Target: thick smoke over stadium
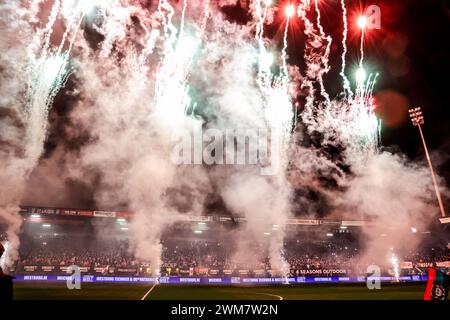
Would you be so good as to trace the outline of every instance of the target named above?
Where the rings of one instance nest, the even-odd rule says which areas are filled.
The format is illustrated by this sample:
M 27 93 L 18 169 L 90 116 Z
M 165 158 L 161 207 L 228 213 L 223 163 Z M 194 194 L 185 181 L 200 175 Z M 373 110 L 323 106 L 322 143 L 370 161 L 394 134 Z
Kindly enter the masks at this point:
M 369 219 L 376 226 L 367 230 L 366 259 L 368 263 L 389 263 L 394 250 L 416 244 L 409 238 L 410 226 L 426 226 L 436 205 L 427 167 L 410 162 L 402 155 L 383 151 L 379 135 L 380 125 L 374 113 L 373 89 L 376 85 L 377 74 L 365 75 L 363 36 L 357 81 L 349 74 L 347 51 L 348 24 L 346 2 L 339 3 L 345 27 L 341 39 L 332 39 L 321 26 L 321 9 L 317 0 L 302 1 L 293 12 L 285 11 L 284 5 L 255 0 L 249 2 L 247 23 L 237 22 L 224 14 L 223 7 L 235 5 L 237 1 L 186 0 L 182 1 L 80 0 L 35 0 L 0 4 L 0 23 L 2 27 L 0 69 L 0 159 L 2 164 L 0 192 L 0 222 L 7 224 L 9 246 L 5 265 L 12 264 L 17 257 L 21 220 L 18 209 L 23 197 L 41 202 L 51 201 L 47 192 L 24 194 L 31 171 L 61 193 L 62 202 L 69 197 L 54 180 L 82 181 L 91 192 L 96 207 L 109 209 L 125 207 L 136 214 L 130 226 L 131 243 L 135 257 L 151 262 L 153 270 L 159 270 L 162 248 L 160 240 L 164 231 L 186 214 L 199 215 L 208 214 L 210 197 L 221 199 L 220 209 L 248 219 L 228 240 L 236 244 L 235 260 L 262 259 L 261 247 L 267 250 L 272 268 L 284 276 L 289 268 L 283 255 L 286 222 L 300 211 L 313 218 L 318 215 L 316 204 L 294 196 L 299 190 L 312 190 L 320 194 L 328 205 L 327 214 L 356 220 Z M 179 164 L 173 147 L 181 139 L 201 134 L 207 129 L 217 133 L 208 140 L 218 142 L 223 132 L 240 131 L 252 140 L 251 133 L 262 129 L 269 132 L 273 149 L 270 157 L 272 168 L 263 165 Z M 41 158 L 45 151 L 44 144 L 48 133 L 49 111 L 58 93 L 70 110 L 64 130 L 67 140 L 82 140 L 73 147 L 57 146 L 51 157 Z M 304 68 L 289 64 L 288 53 L 290 25 L 294 21 L 302 26 L 305 41 Z M 333 68 L 341 74 L 342 93 L 335 98 L 328 92 L 324 77 Z M 340 65 L 330 65 L 330 46 L 334 41 L 342 47 L 342 60 Z M 278 22 L 283 37 L 272 39 L 265 34 L 265 27 Z M 266 225 L 276 225 L 278 229 L 267 240 Z M 249 148 L 249 158 L 261 154 Z

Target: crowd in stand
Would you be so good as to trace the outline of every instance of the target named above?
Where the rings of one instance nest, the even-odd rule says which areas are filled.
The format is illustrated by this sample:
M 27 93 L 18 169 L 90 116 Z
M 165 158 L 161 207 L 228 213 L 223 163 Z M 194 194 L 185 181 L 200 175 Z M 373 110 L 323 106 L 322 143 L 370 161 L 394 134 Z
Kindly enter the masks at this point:
M 91 268 L 126 268 L 139 272 L 145 263 L 134 258 L 129 243 L 123 240 L 97 241 L 93 239 L 83 239 L 83 241 L 76 241 L 70 238 L 59 237 L 51 240 L 29 239 L 22 241 L 20 256 L 17 268 L 22 269 L 26 266 L 56 266 L 60 267 L 72 265 Z M 269 258 L 259 258 L 252 259 L 249 252 L 248 259 L 240 260 L 235 260 L 234 250 L 220 242 L 214 241 L 172 241 L 163 243 L 162 262 L 161 270 L 163 274 L 175 274 L 181 270 L 190 270 L 194 273 L 198 273 L 198 268 L 213 270 L 270 270 Z M 358 259 L 359 249 L 355 246 L 348 242 L 337 243 L 323 242 L 312 242 L 300 244 L 285 243 L 284 257 L 290 266 L 291 271 L 297 269 L 350 269 L 354 268 Z M 449 261 L 450 257 L 448 248 L 433 249 L 431 253 L 421 253 L 415 252 L 408 256 L 401 257 L 401 261 L 424 262 Z
M 111 245 L 105 242 L 88 241 L 78 241 L 68 238 L 59 238 L 48 241 L 33 241 L 29 239 L 22 242 L 20 256 L 20 263 L 23 265 L 33 265 L 62 266 L 77 265 L 81 267 L 94 267 L 107 266 L 126 267 L 136 265 L 136 262 L 128 251 L 128 246 L 126 242 L 116 241 Z

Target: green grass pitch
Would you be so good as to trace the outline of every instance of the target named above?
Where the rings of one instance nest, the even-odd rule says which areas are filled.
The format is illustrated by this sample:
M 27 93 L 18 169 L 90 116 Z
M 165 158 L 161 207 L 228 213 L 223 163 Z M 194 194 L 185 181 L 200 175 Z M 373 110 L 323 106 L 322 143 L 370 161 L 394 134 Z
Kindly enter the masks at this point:
M 380 290 L 368 290 L 364 283 L 356 284 L 308 284 L 286 285 L 255 286 L 221 285 L 170 285 L 164 284 L 156 285 L 148 295 L 146 299 L 157 300 L 240 300 L 246 299 L 253 300 L 334 300 L 395 300 L 399 299 L 416 300 L 422 300 L 425 287 L 425 283 L 405 283 L 393 284 L 383 283 Z M 80 290 L 69 290 L 64 282 L 55 282 L 51 283 L 41 282 L 17 282 L 15 286 L 15 300 L 33 299 L 58 300 L 62 299 L 103 300 L 107 299 L 120 300 L 124 299 L 141 300 L 154 285 L 148 283 L 128 284 L 82 283 Z

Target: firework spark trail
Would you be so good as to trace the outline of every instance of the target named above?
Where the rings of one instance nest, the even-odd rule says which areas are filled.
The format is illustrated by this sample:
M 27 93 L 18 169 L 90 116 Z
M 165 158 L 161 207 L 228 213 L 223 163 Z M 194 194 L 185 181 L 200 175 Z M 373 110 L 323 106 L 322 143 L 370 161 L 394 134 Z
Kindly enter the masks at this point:
M 177 37 L 177 30 L 172 21 L 174 10 L 167 1 L 160 1 L 159 9 L 163 25 L 164 51 L 163 56 L 156 74 L 155 95 L 155 101 L 154 106 L 160 115 L 166 114 L 168 121 L 176 121 L 183 117 L 191 104 L 191 100 L 187 92 L 188 90 L 187 79 L 189 68 L 198 45 L 198 39 L 194 36 L 188 36 L 180 33 L 179 37 Z M 163 10 L 168 13 L 164 14 Z
M 356 87 L 354 96 L 352 95 L 348 100 L 350 108 L 349 114 L 353 135 L 359 143 L 352 144 L 353 150 L 357 156 L 354 158 L 359 158 L 365 161 L 371 156 L 377 153 L 380 140 L 380 128 L 379 123 L 374 113 L 374 101 L 372 96 L 374 87 L 379 74 L 374 75 L 370 74 L 366 80 L 366 73 L 363 67 L 364 57 L 364 40 L 366 24 L 366 18 L 362 16 L 358 19 L 358 24 L 361 30 L 359 67 L 356 74 Z
M 394 252 L 391 255 L 390 260 L 391 264 L 394 274 L 394 278 L 396 282 L 399 282 L 400 274 L 399 261 L 397 257 Z
M 183 5 L 182 9 L 181 18 L 179 34 L 179 38 L 181 38 L 183 36 L 185 20 L 185 14 L 187 7 L 187 0 L 183 0 Z
M 79 16 L 78 21 L 75 26 L 72 37 L 69 43 L 69 46 L 65 53 L 68 59 L 68 57 L 72 49 L 82 22 L 86 15 L 86 11 L 85 10 L 81 10 Z M 57 54 L 61 54 L 62 50 L 63 50 L 63 46 L 66 41 L 67 38 L 72 27 L 70 24 L 69 26 L 64 34 L 63 39 L 61 42 L 60 46 L 57 51 Z
M 333 104 L 329 115 L 329 119 L 333 119 L 336 123 L 335 127 L 340 134 L 339 135 L 344 143 L 345 141 L 347 158 L 354 165 L 360 165 L 368 161 L 369 158 L 377 154 L 380 141 L 379 123 L 374 112 L 375 107 L 373 97 L 373 90 L 378 75 L 374 75 L 370 74 L 366 81 L 357 81 L 356 90 L 354 96 L 350 97 L 342 102 L 343 106 L 339 104 Z
M 272 63 L 273 58 L 271 54 L 267 50 L 265 46 L 263 38 L 264 30 L 264 24 L 267 13 L 268 7 L 266 3 L 263 15 L 261 9 L 261 0 L 259 0 L 254 2 L 255 8 L 255 13 L 258 20 L 256 27 L 256 32 L 255 37 L 258 43 L 259 47 L 258 79 L 257 80 L 263 95 L 267 96 L 267 88 L 269 88 L 272 77 L 272 73 L 270 72 L 270 68 Z
M 164 29 L 164 35 L 166 42 L 165 48 L 166 52 L 170 51 L 176 41 L 177 37 L 177 30 L 175 26 L 171 23 L 174 13 L 174 9 L 167 0 L 159 0 L 158 12 L 162 20 L 162 24 Z
M 51 11 L 47 24 L 45 28 L 37 31 L 37 38 L 41 38 L 40 37 L 41 34 L 45 34 L 45 41 L 42 50 L 46 54 L 50 46 L 50 37 L 52 33 L 52 30 L 59 12 L 61 5 L 60 0 L 56 0 L 51 10 Z
M 288 16 L 284 32 L 282 54 L 281 52 L 282 64 L 282 71 L 280 76 L 275 76 L 270 69 L 273 59 L 272 55 L 266 49 L 263 38 L 264 30 L 264 22 L 267 14 L 268 6 L 266 1 L 264 11 L 262 14 L 261 1 L 259 0 L 255 2 L 255 13 L 258 20 L 256 27 L 256 33 L 255 37 L 259 46 L 259 61 L 258 65 L 259 69 L 258 76 L 258 81 L 267 109 L 274 107 L 274 99 L 289 100 L 288 88 L 289 84 L 289 77 L 286 58 L 287 58 L 286 52 L 288 45 L 287 37 L 290 19 Z M 275 110 L 267 111 L 272 115 L 267 118 L 268 122 L 274 124 L 273 119 L 280 119 L 276 114 Z M 288 114 L 291 107 L 287 107 L 287 105 L 280 104 L 279 109 L 284 109 Z M 289 121 L 286 116 L 286 119 L 281 121 L 286 123 L 283 125 L 284 131 L 289 125 Z
M 201 26 L 202 36 L 206 28 L 207 22 L 210 16 L 211 12 L 210 4 L 210 0 L 204 0 L 203 3 L 204 8 L 204 12 L 202 21 Z
M 29 104 L 27 109 L 29 120 L 29 127 L 28 125 L 30 144 L 27 150 L 30 159 L 34 159 L 33 167 L 37 162 L 42 152 L 43 144 L 46 134 L 47 128 L 47 120 L 49 109 L 55 97 L 70 75 L 72 71 L 69 67 L 69 57 L 80 26 L 85 14 L 81 5 L 77 6 L 77 11 L 72 15 L 79 18 L 77 20 L 70 18 L 61 42 L 57 50 L 51 49 L 50 42 L 55 22 L 61 7 L 60 1 L 55 1 L 50 14 L 49 20 L 44 30 L 36 32 L 38 35 L 28 49 L 29 54 L 30 74 L 28 89 Z M 63 47 L 70 32 L 74 34 L 73 35 L 67 50 L 63 51 Z M 45 34 L 43 46 L 38 44 L 42 41 L 40 35 Z M 36 54 L 32 51 L 39 47 L 43 47 Z
M 322 58 L 322 63 L 323 67 L 319 75 L 319 81 L 321 92 L 321 94 L 326 100 L 327 105 L 330 105 L 331 102 L 328 94 L 326 91 L 323 80 L 323 74 L 328 73 L 330 69 L 329 62 L 329 58 L 331 47 L 332 41 L 331 37 L 326 35 L 323 28 L 321 24 L 321 15 L 318 3 L 318 0 L 315 0 L 315 9 L 317 17 L 317 23 L 319 31 L 321 36 L 327 43 L 325 52 Z
M 347 46 L 348 26 L 347 15 L 347 11 L 345 3 L 345 0 L 341 0 L 341 5 L 343 13 L 343 32 L 342 45 L 343 49 L 342 56 L 342 66 L 340 74 L 343 80 L 344 84 L 344 91 L 351 96 L 353 95 L 350 85 L 350 83 L 348 79 L 345 74 L 346 64 Z
M 265 18 L 267 11 L 267 4 L 264 11 L 264 14 L 262 14 L 261 0 L 258 0 L 254 2 L 255 12 L 256 16 L 258 20 L 256 27 L 256 32 L 255 37 L 258 42 L 260 50 L 260 54 L 261 56 L 261 51 L 264 47 L 263 35 L 264 33 L 264 26 Z
M 286 60 L 287 56 L 286 49 L 287 51 L 288 43 L 287 38 L 288 34 L 288 30 L 290 19 L 290 17 L 288 17 L 286 23 L 283 40 L 282 56 L 281 54 L 282 59 L 282 63 L 283 73 L 285 77 L 288 75 L 287 62 Z
M 315 7 L 318 23 L 317 32 L 311 21 L 307 18 L 306 14 L 311 5 L 310 0 L 300 3 L 298 10 L 298 14 L 302 19 L 305 27 L 306 43 L 304 58 L 307 66 L 306 74 L 307 78 L 302 82 L 302 88 L 308 89 L 305 108 L 301 118 L 309 132 L 319 131 L 324 135 L 324 143 L 333 143 L 337 137 L 346 147 L 347 158 L 350 162 L 363 163 L 371 155 L 377 153 L 379 140 L 379 125 L 374 112 L 372 92 L 376 77 L 369 76 L 367 80 L 361 76 L 357 81 L 355 95 L 347 89 L 347 99 L 341 102 L 327 99 L 323 102 L 318 102 L 315 97 L 314 88 L 314 82 L 319 83 L 322 97 L 328 97 L 323 84 L 322 75 L 328 70 L 329 42 L 320 24 L 320 13 L 316 0 Z M 344 41 L 343 67 L 340 74 L 344 76 L 345 65 L 346 45 Z M 344 77 L 344 89 L 350 86 Z M 346 28 L 346 10 L 344 10 L 345 30 Z M 343 35 L 346 41 L 346 29 Z M 359 72 L 365 73 L 362 67 Z M 346 3 L 342 3 L 344 9 Z
M 82 21 L 84 17 L 86 8 L 82 6 L 82 3 L 80 3 L 73 12 L 67 20 L 68 21 L 65 32 L 64 32 L 60 45 L 56 51 L 57 55 L 61 53 L 69 35 L 70 35 L 72 27 L 76 22 L 76 26 L 75 30 L 74 35 L 76 34 Z M 75 39 L 73 38 L 70 43 L 68 52 L 69 51 L 71 51 L 71 46 L 72 46 Z M 79 17 L 81 14 L 81 18 Z
M 289 30 L 290 16 L 287 17 L 284 33 L 283 42 L 283 46 L 281 54 L 282 64 L 281 68 L 282 72 L 279 76 L 275 76 L 270 70 L 270 66 L 272 62 L 271 56 L 265 47 L 263 39 L 264 27 L 264 22 L 267 12 L 268 6 L 266 1 L 264 15 L 261 14 L 261 8 L 260 1 L 256 1 L 258 2 L 255 6 L 256 15 L 259 21 L 257 25 L 257 32 L 256 36 L 259 46 L 259 67 L 258 80 L 265 102 L 266 116 L 266 120 L 271 128 L 277 130 L 283 137 L 290 132 L 292 124 L 292 106 L 289 94 L 289 74 L 287 64 L 288 32 Z
M 120 0 L 111 0 L 107 1 L 97 0 L 93 3 L 91 3 L 97 9 L 92 12 L 85 9 L 85 12 L 92 18 L 96 17 L 103 22 L 99 25 L 95 25 L 94 29 L 105 37 L 101 44 L 101 54 L 102 58 L 107 59 L 113 51 L 115 42 L 119 42 L 126 37 L 126 31 L 122 27 L 126 22 L 129 16 L 133 14 L 139 17 L 140 21 L 144 21 L 148 22 L 141 8 L 133 7 L 131 4 L 123 5 L 124 1 Z M 141 24 L 147 35 L 150 33 L 149 29 L 141 23 Z
M 310 125 L 316 121 L 312 118 L 315 99 L 314 81 L 320 78 L 322 56 L 325 54 L 316 53 L 316 50 L 322 48 L 322 38 L 315 33 L 313 25 L 306 15 L 306 11 L 311 5 L 310 0 L 305 1 L 300 3 L 298 7 L 298 16 L 302 19 L 304 26 L 304 32 L 306 36 L 306 42 L 304 56 L 305 61 L 307 66 L 306 71 L 306 77 L 300 86 L 304 89 L 307 89 L 308 93 L 306 97 L 305 113 L 303 115 L 303 121 Z
M 256 26 L 256 32 L 255 37 L 258 42 L 260 50 L 260 60 L 261 58 L 261 51 L 264 46 L 263 39 L 262 40 L 264 23 L 264 18 L 261 11 L 261 0 L 258 0 L 254 2 L 256 17 L 257 15 L 258 22 Z M 259 65 L 261 71 L 261 64 L 260 66 Z
M 255 6 L 257 11 L 257 15 L 259 19 L 259 22 L 257 26 L 257 30 L 258 40 L 262 42 L 263 40 L 264 29 L 264 25 L 267 15 L 269 6 L 266 2 L 264 6 L 264 11 L 262 15 L 261 14 L 261 0 L 257 0 L 259 1 L 255 1 Z M 257 2 L 257 6 L 256 4 Z
M 255 12 L 258 20 L 255 37 L 259 46 L 259 63 L 258 82 L 264 98 L 268 115 L 266 118 L 271 127 L 285 133 L 290 131 L 292 107 L 288 91 L 289 85 L 289 76 L 287 64 L 288 33 L 290 20 L 290 17 L 288 16 L 285 27 L 283 41 L 283 46 L 281 54 L 282 63 L 281 74 L 277 77 L 271 72 L 270 67 L 272 63 L 272 55 L 268 53 L 263 41 L 264 27 L 264 22 L 267 14 L 268 6 L 266 1 L 264 11 L 262 14 L 261 1 L 255 1 Z
M 354 127 L 354 133 L 360 137 L 359 140 L 364 142 L 358 145 L 361 149 L 360 155 L 364 155 L 363 160 L 377 153 L 380 142 L 380 128 L 379 123 L 374 112 L 375 109 L 373 97 L 373 90 L 377 80 L 378 74 L 370 74 L 365 80 L 365 71 L 363 67 L 364 57 L 364 45 L 365 27 L 363 24 L 361 28 L 360 53 L 359 68 L 357 72 L 359 76 L 357 74 L 356 88 L 354 96 L 350 97 L 349 101 L 351 108 L 350 112 L 353 123 L 357 124 Z
M 350 105 L 348 125 L 352 128 L 349 133 L 357 143 L 350 144 L 350 146 L 353 150 L 353 158 L 363 160 L 377 153 L 379 142 L 379 124 L 374 112 L 375 107 L 373 101 L 372 92 L 378 76 L 370 74 L 366 82 L 358 83 L 356 88 L 355 95 L 353 98 L 349 100 Z
M 173 108 L 178 109 L 180 105 L 185 105 L 185 103 L 179 104 L 177 100 L 183 100 L 186 96 L 186 90 L 183 84 L 184 80 L 183 75 L 177 67 L 180 63 L 177 60 L 176 53 L 177 43 L 180 47 L 180 41 L 181 37 L 177 37 L 178 32 L 176 28 L 172 23 L 172 19 L 174 14 L 174 9 L 166 0 L 160 0 L 158 10 L 162 22 L 164 43 L 164 50 L 158 70 L 157 69 L 155 88 L 155 101 L 154 105 L 156 109 L 168 115 L 169 117 L 173 115 L 167 110 L 176 111 Z
M 360 49 L 360 56 L 359 67 L 362 68 L 363 68 L 364 54 L 364 36 L 365 38 L 364 28 L 362 28 L 361 32 Z

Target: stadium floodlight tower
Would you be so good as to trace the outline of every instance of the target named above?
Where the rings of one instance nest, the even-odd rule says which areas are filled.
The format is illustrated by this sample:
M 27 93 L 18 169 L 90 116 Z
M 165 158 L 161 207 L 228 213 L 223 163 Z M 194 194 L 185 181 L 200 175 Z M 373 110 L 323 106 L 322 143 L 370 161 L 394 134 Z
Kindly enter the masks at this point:
M 446 215 L 441 196 L 437 183 L 434 171 L 431 160 L 421 126 L 424 124 L 424 118 L 420 107 L 409 109 L 409 114 L 413 125 L 418 127 L 422 141 L 431 174 L 434 187 L 439 206 L 442 219 L 440 219 L 442 223 L 450 223 L 450 218 L 447 218 Z

